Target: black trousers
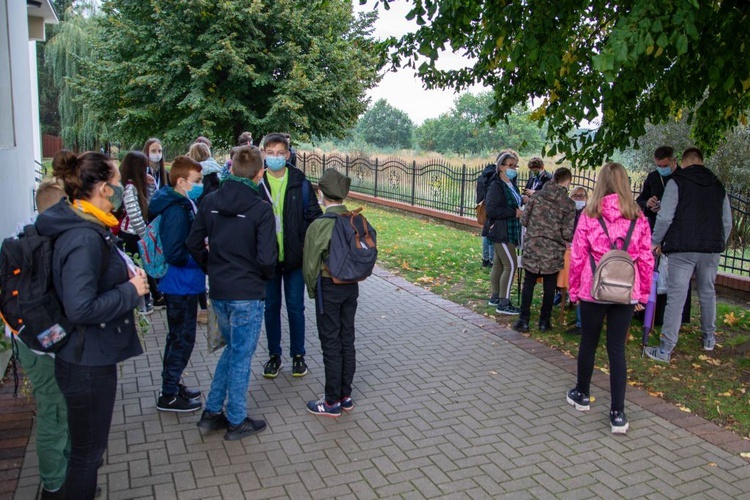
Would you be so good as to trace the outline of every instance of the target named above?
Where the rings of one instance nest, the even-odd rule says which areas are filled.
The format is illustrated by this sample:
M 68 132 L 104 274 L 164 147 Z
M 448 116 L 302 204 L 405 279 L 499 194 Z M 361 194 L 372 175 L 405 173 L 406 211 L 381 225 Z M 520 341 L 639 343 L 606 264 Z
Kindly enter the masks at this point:
M 330 278 L 322 278 L 319 282 L 316 297 L 316 311 L 317 327 L 322 348 L 325 372 L 325 394 L 326 400 L 330 405 L 352 394 L 352 382 L 356 367 L 355 338 L 355 318 L 359 291 L 357 283 L 349 284 L 334 284 Z
M 538 278 L 542 278 L 543 282 L 543 297 L 540 315 L 540 321 L 549 321 L 551 317 L 558 273 L 548 274 L 539 274 L 524 270 L 524 278 L 520 311 L 520 319 L 528 322 L 530 319 L 530 310 L 533 298 L 534 287 Z
M 590 302 L 580 301 L 581 313 L 581 337 L 577 363 L 578 372 L 576 389 L 584 394 L 589 395 L 595 360 L 595 356 L 605 317 L 607 321 L 606 341 L 610 373 L 611 411 L 624 411 L 624 404 L 626 387 L 627 369 L 625 354 L 625 344 L 635 305 L 631 304 L 601 304 Z

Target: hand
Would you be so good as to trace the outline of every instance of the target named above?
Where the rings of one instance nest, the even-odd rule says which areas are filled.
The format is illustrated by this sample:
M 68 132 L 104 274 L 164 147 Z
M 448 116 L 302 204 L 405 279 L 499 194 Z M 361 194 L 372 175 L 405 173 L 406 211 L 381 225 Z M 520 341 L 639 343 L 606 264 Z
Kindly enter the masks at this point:
M 516 218 L 520 218 L 522 216 L 523 212 L 523 210 L 517 208 L 516 210 L 516 214 L 515 216 Z
M 648 199 L 646 204 L 647 208 L 651 210 L 652 212 L 657 213 L 660 209 L 660 200 L 656 197 L 658 196 L 652 196 L 652 197 Z
M 523 195 L 522 196 L 522 201 L 524 204 L 528 203 L 530 199 L 529 196 Z
M 637 303 L 635 306 L 635 307 L 634 311 L 637 312 L 643 311 L 645 308 L 645 306 L 641 303 Z
M 138 296 L 144 296 L 149 293 L 149 288 L 148 281 L 147 277 L 145 273 L 142 269 L 138 269 L 136 276 L 133 276 L 129 281 L 136 289 Z
M 652 248 L 652 253 L 656 256 L 662 255 L 661 254 L 661 246 L 659 245 L 653 245 Z
M 535 192 L 535 190 L 529 189 L 525 189 L 524 191 L 524 195 L 528 196 L 528 197 L 532 196 Z
M 153 185 L 155 184 L 155 180 L 153 176 L 150 174 L 146 174 L 147 182 L 147 184 Z

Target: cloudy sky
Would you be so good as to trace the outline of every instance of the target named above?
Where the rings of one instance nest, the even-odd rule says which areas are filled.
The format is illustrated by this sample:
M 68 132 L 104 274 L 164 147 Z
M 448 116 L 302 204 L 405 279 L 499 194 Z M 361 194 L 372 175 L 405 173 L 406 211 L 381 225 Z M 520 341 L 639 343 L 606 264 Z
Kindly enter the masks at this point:
M 425 90 L 421 82 L 412 69 L 400 69 L 398 72 L 387 72 L 379 85 L 368 93 L 374 103 L 378 99 L 384 98 L 393 106 L 406 112 L 416 124 L 420 124 L 427 118 L 434 118 L 447 111 L 451 108 L 456 95 L 452 90 Z M 384 10 L 381 6 L 378 10 L 380 15 L 376 25 L 374 36 L 378 38 L 384 38 L 390 36 L 400 36 L 410 31 L 415 31 L 417 27 L 416 23 L 405 20 L 410 6 L 410 2 L 393 2 L 389 11 Z M 467 65 L 469 61 L 458 54 L 452 54 L 444 53 L 439 60 L 439 68 L 457 68 Z M 374 2 L 370 0 L 363 6 L 359 5 L 359 0 L 352 0 L 356 12 L 368 11 L 374 9 Z M 471 91 L 477 92 L 482 90 L 478 88 Z

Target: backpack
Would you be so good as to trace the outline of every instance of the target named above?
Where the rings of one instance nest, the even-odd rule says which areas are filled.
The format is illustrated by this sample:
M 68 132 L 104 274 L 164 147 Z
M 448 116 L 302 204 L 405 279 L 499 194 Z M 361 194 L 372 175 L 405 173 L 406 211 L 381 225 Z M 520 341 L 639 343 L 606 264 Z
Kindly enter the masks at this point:
M 18 237 L 4 238 L 0 252 L 0 311 L 7 326 L 31 349 L 42 352 L 57 352 L 65 345 L 74 326 L 65 316 L 62 304 L 53 286 L 52 261 L 54 238 L 40 235 L 34 225 L 26 225 Z
M 477 221 L 480 225 L 484 226 L 487 219 L 486 208 L 484 199 L 477 204 L 475 208 L 476 212 L 476 217 Z
M 147 274 L 153 278 L 161 278 L 167 273 L 169 266 L 165 258 L 160 233 L 160 229 L 161 215 L 158 215 L 152 222 L 148 224 L 144 238 L 138 241 L 138 245 L 143 267 Z
M 595 302 L 622 304 L 631 304 L 636 273 L 634 262 L 627 250 L 636 224 L 636 220 L 631 221 L 628 231 L 620 249 L 617 248 L 617 240 L 623 238 L 618 238 L 613 242 L 610 237 L 605 223 L 602 217 L 599 217 L 599 221 L 611 245 L 611 249 L 602 256 L 597 265 L 594 261 L 593 256 L 589 255 L 593 277 L 591 296 Z
M 323 263 L 335 284 L 355 283 L 365 279 L 371 275 L 377 259 L 376 231 L 361 213 L 362 208 L 351 211 L 340 214 L 329 213 L 322 216 L 324 218 L 330 218 L 335 220 L 328 251 L 328 257 Z

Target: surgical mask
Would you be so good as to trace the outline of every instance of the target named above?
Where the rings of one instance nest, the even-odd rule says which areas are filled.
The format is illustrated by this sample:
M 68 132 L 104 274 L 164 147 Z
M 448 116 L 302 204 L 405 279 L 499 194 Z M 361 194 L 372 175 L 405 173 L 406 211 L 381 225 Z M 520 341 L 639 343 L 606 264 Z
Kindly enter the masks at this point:
M 672 171 L 671 167 L 667 166 L 664 167 L 658 166 L 656 168 L 657 171 L 662 177 L 671 175 Z
M 187 197 L 193 200 L 196 200 L 202 195 L 204 187 L 202 184 L 192 184 L 192 185 L 191 189 L 186 192 Z
M 585 207 L 587 202 L 584 200 L 574 200 L 576 209 L 578 211 L 583 210 Z
M 265 160 L 267 167 L 271 170 L 275 172 L 280 170 L 286 166 L 286 160 L 285 156 L 267 156 Z
M 508 168 L 505 172 L 506 176 L 511 180 L 515 179 L 517 176 L 517 171 L 514 169 Z
M 121 185 L 117 185 L 109 183 L 106 184 L 113 190 L 113 194 L 107 198 L 109 202 L 113 205 L 112 211 L 118 211 L 122 205 L 124 189 Z
M 158 163 L 161 161 L 162 157 L 162 155 L 160 154 L 149 154 L 149 160 L 153 163 Z

